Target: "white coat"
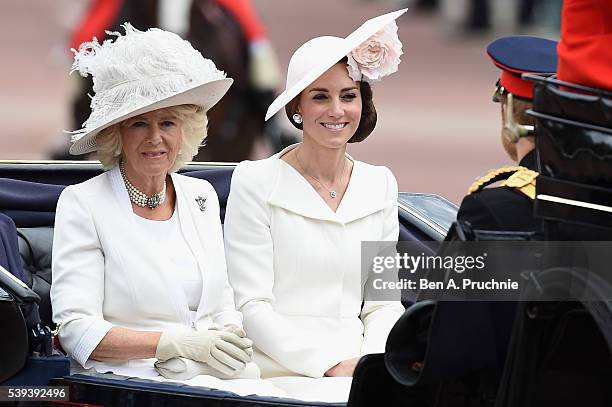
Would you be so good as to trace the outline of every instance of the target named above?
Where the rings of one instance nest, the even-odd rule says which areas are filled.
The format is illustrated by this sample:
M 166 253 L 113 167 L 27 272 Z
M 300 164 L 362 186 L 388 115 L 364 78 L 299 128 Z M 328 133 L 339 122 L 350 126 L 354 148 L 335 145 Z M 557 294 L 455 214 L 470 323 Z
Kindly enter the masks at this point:
M 296 170 L 278 157 L 296 146 L 291 146 L 268 159 L 240 163 L 234 171 L 225 219 L 225 242 L 229 279 L 235 293 L 237 307 L 243 314 L 245 331 L 255 344 L 255 358 L 264 378 L 279 375 L 299 375 L 319 377 L 340 361 L 370 353 L 383 352 L 388 333 L 404 309 L 399 301 L 363 301 L 360 261 L 361 241 L 398 241 L 397 182 L 387 168 L 355 161 L 349 185 L 337 211 L 333 212 L 312 187 Z
M 146 331 L 159 331 L 190 327 L 205 330 L 214 323 L 221 325 L 232 323 L 240 326 L 243 318 L 235 309 L 232 290 L 227 279 L 218 198 L 211 184 L 203 180 L 172 174 L 172 179 L 176 192 L 176 208 L 182 233 L 199 266 L 203 282 L 202 296 L 196 313 L 190 312 L 182 288 L 173 277 L 172 267 L 161 244 L 154 238 L 139 233 L 127 192 L 118 167 L 80 184 L 67 187 L 60 196 L 57 207 L 53 246 L 52 267 L 53 279 L 51 294 L 54 322 L 61 325 L 59 332 L 60 343 L 70 356 L 85 368 L 93 367 L 102 372 L 111 370 L 119 374 L 133 373 L 128 367 L 151 367 L 154 359 L 139 360 L 122 363 L 101 363 L 89 359 L 90 355 L 109 330 L 114 326 Z M 205 199 L 205 210 L 201 211 L 198 198 Z

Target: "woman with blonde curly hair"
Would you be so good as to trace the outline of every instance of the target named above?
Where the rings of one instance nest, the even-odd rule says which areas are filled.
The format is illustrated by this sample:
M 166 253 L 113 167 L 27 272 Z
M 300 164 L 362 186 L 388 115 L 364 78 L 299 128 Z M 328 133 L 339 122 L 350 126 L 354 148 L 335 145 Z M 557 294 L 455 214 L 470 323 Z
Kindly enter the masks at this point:
M 181 147 L 178 153 L 173 166 L 169 170 L 169 172 L 174 172 L 178 170 L 195 156 L 207 136 L 207 118 L 206 113 L 200 106 L 192 105 L 180 105 L 162 109 L 172 116 L 176 117 L 181 123 Z M 116 124 L 101 131 L 96 137 L 96 143 L 97 147 L 96 156 L 101 162 L 104 169 L 109 170 L 116 166 L 120 162 L 122 149 L 121 134 L 121 124 Z
M 91 103 L 92 111 L 82 130 L 76 131 L 70 151 L 73 155 L 96 151 L 107 172 L 83 183 L 67 187 L 61 195 L 57 206 L 53 250 L 53 282 L 51 292 L 54 321 L 59 325 L 59 339 L 63 348 L 78 366 L 97 371 L 144 377 L 160 374 L 175 379 L 187 379 L 199 374 L 209 374 L 225 378 L 243 375 L 247 366 L 251 366 L 250 376 L 258 376 L 257 368 L 251 363 L 252 343 L 244 334 L 241 314 L 235 310 L 232 288 L 228 284 L 217 194 L 207 181 L 175 174 L 177 170 L 194 156 L 206 135 L 206 113 L 226 92 L 233 81 L 177 35 L 156 28 L 142 32 L 125 23 L 125 34 L 100 44 L 96 41 L 84 43 L 76 53 L 73 71 L 93 76 L 95 93 Z

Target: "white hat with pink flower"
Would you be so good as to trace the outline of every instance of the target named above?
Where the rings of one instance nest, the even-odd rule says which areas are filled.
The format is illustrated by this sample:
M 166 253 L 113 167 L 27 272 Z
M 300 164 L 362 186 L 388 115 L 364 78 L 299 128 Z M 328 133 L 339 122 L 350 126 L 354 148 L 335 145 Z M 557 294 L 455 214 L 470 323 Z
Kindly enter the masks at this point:
M 307 87 L 329 69 L 345 57 L 349 58 L 347 67 L 349 76 L 356 81 L 376 82 L 388 75 L 397 71 L 402 53 L 402 45 L 397 34 L 398 27 L 394 21 L 408 10 L 402 9 L 397 11 L 389 13 L 367 20 L 356 30 L 345 38 L 329 36 L 318 37 L 310 40 L 297 49 L 292 56 L 289 63 L 285 90 L 277 97 L 269 107 L 266 114 L 265 120 L 269 119 Z

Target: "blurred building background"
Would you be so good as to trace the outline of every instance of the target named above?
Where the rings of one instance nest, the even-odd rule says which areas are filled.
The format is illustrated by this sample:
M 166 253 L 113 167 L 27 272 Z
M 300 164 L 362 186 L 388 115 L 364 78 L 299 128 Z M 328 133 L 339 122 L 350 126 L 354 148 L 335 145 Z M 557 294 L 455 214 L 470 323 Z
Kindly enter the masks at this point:
M 358 159 L 388 166 L 395 174 L 403 191 L 438 193 L 458 203 L 471 182 L 491 168 L 510 163 L 500 145 L 500 110 L 491 100 L 498 73 L 485 53 L 486 44 L 498 36 L 513 34 L 531 34 L 558 40 L 560 0 L 254 0 L 253 4 L 267 30 L 268 37 L 278 56 L 283 84 L 289 57 L 296 48 L 310 38 L 323 35 L 345 36 L 368 18 L 403 7 L 411 8 L 398 22 L 400 38 L 405 48 L 399 72 L 374 85 L 374 96 L 379 118 L 375 132 L 363 143 L 350 146 L 349 152 Z M 68 74 L 72 58 L 68 46 L 71 33 L 88 6 L 87 0 L 13 0 L 3 2 L 0 17 L 1 54 L 4 58 L 0 68 L 0 115 L 2 122 L 0 141 L 0 159 L 45 159 L 69 139 L 61 130 L 73 128 L 69 105 L 72 96 Z M 177 21 L 185 14 L 166 6 L 161 16 L 167 25 L 182 26 Z M 258 140 L 251 158 L 262 158 L 272 153 L 274 148 L 266 141 Z M 284 128 L 290 130 L 289 124 L 281 113 L 279 121 Z

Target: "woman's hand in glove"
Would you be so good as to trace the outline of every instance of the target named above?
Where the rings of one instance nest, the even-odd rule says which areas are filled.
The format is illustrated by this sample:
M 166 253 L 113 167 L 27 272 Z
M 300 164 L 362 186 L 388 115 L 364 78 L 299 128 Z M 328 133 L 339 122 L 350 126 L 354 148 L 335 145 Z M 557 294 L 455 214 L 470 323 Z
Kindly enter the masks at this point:
M 220 330 L 233 333 L 240 337 L 241 338 L 246 338 L 246 334 L 243 328 L 237 325 L 233 324 L 228 324 L 221 327 L 223 328 L 217 328 Z
M 246 365 L 252 358 L 252 341 L 247 338 L 242 338 L 234 333 L 222 330 L 192 331 L 188 330 L 163 332 L 158 343 L 155 355 L 157 359 L 164 361 L 176 357 L 182 357 L 197 361 L 206 363 L 211 367 L 226 375 L 231 376 L 244 369 Z
M 247 338 L 246 332 L 245 332 L 243 327 L 233 324 L 227 324 L 222 327 L 218 325 L 214 325 L 208 329 L 210 329 L 224 331 L 233 333 L 240 337 L 241 338 Z M 250 351 L 252 354 L 252 348 L 250 348 Z M 244 349 L 248 351 L 249 351 L 249 349 Z

